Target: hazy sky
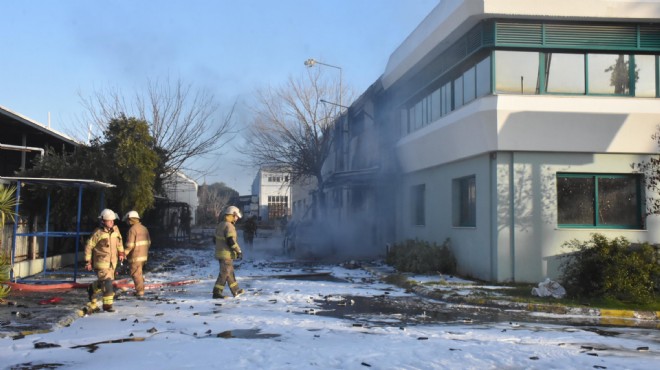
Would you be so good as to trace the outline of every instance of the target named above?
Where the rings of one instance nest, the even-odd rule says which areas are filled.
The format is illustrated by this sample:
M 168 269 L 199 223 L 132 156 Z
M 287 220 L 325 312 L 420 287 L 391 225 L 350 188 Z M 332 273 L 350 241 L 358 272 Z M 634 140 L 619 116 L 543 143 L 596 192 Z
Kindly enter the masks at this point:
M 50 111 L 52 129 L 75 136 L 72 131 L 85 111 L 79 96 L 89 97 L 96 91 L 112 88 L 128 93 L 145 88 L 147 79 L 162 79 L 168 76 L 181 80 L 197 89 L 209 89 L 225 110 L 237 101 L 236 118 L 242 126 L 250 119 L 246 103 L 256 88 L 281 85 L 288 77 L 305 73 L 304 61 L 310 57 L 342 68 L 344 85 L 352 87 L 359 95 L 384 72 L 389 56 L 437 4 L 439 0 L 165 0 L 108 0 L 100 1 L 78 0 L 0 1 L 2 53 L 0 59 L 0 105 L 46 125 Z M 230 152 L 225 157 L 227 164 L 205 178 L 195 178 L 199 182 L 223 182 L 247 195 L 257 169 L 248 167 L 239 156 Z M 337 69 L 325 67 L 324 73 L 337 73 Z

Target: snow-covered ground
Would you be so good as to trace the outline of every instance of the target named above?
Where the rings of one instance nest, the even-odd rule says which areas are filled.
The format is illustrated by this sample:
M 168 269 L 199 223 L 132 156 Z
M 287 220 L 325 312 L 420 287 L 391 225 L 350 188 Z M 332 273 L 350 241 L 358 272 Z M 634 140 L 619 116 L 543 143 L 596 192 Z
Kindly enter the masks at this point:
M 147 283 L 168 282 L 195 279 L 197 283 L 151 290 L 145 300 L 137 300 L 126 295 L 115 301 L 115 313 L 100 313 L 78 319 L 69 326 L 48 333 L 31 335 L 21 339 L 0 338 L 0 365 L 5 369 L 106 368 L 133 369 L 212 369 L 217 368 L 284 369 L 574 369 L 657 369 L 660 362 L 660 333 L 656 330 L 618 328 L 614 331 L 595 328 L 505 322 L 485 323 L 456 322 L 446 323 L 421 320 L 414 324 L 400 322 L 397 314 L 383 314 L 374 322 L 324 315 L 322 301 L 348 306 L 360 304 L 354 297 L 410 297 L 404 290 L 380 282 L 363 269 L 351 269 L 335 265 L 316 266 L 313 270 L 304 265 L 288 265 L 283 258 L 275 256 L 280 249 L 274 244 L 270 250 L 266 240 L 258 239 L 253 252 L 245 251 L 246 258 L 236 272 L 240 285 L 248 292 L 237 299 L 211 300 L 211 291 L 220 266 L 212 257 L 212 248 L 173 251 L 172 269 L 147 275 Z M 320 276 L 310 279 L 286 279 L 275 277 L 281 275 L 317 274 L 330 271 L 333 278 Z

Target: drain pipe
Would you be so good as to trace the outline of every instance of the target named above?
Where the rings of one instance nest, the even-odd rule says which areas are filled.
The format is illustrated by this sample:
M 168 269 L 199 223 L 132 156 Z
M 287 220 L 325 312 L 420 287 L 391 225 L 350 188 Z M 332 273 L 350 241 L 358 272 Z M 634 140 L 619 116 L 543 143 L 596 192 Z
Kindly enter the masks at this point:
M 40 156 L 43 158 L 45 150 L 42 148 L 37 147 L 33 147 L 14 145 L 4 144 L 0 143 L 0 149 L 19 151 L 25 152 L 36 151 L 40 152 Z
M 0 149 L 18 151 L 25 153 L 26 152 L 38 151 L 40 155 L 40 159 L 43 159 L 45 151 L 43 148 L 14 145 L 0 143 Z M 26 168 L 25 163 L 26 159 L 24 154 L 22 154 L 21 159 L 21 170 L 24 170 Z

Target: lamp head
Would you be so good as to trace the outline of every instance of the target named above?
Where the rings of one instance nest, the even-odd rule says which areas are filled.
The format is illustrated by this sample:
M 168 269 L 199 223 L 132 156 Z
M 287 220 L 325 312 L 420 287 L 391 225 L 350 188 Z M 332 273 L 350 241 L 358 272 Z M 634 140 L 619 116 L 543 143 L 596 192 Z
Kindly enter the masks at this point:
M 312 67 L 316 64 L 316 60 L 312 58 L 308 59 L 304 62 L 304 65 L 308 67 Z

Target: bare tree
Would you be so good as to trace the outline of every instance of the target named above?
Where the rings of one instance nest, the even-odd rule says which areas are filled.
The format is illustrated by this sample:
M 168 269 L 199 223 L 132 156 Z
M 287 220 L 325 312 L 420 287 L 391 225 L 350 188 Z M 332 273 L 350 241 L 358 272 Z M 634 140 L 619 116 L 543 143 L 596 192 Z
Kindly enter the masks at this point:
M 204 184 L 199 187 L 198 195 L 199 201 L 199 206 L 197 210 L 197 219 L 199 224 L 213 224 L 217 223 L 225 208 L 238 199 L 240 193 L 223 183 L 213 183 L 215 184 L 208 185 Z
M 218 113 L 218 106 L 213 95 L 206 90 L 193 90 L 192 85 L 183 83 L 180 79 L 173 82 L 168 78 L 164 80 L 148 80 L 146 92 L 136 92 L 132 95 L 126 95 L 119 90 L 109 89 L 96 91 L 91 97 L 80 97 L 87 114 L 82 120 L 88 125 L 92 125 L 97 131 L 102 132 L 111 120 L 123 114 L 132 117 L 147 121 L 150 126 L 150 133 L 154 139 L 155 148 L 163 160 L 163 170 L 165 177 L 181 169 L 198 172 L 189 167 L 191 160 L 208 155 L 219 155 L 221 149 L 236 135 L 232 118 L 234 107 L 222 118 Z
M 318 189 L 318 205 L 323 209 L 325 204 L 323 193 L 324 182 L 322 167 L 330 152 L 333 137 L 332 130 L 340 108 L 335 104 L 324 104 L 321 100 L 338 96 L 338 85 L 330 80 L 324 79 L 319 69 L 310 69 L 304 77 L 297 79 L 290 77 L 284 85 L 278 88 L 270 88 L 258 91 L 253 120 L 248 129 L 247 139 L 248 145 L 242 151 L 250 157 L 254 165 L 289 173 L 291 184 L 306 178 L 316 178 Z

